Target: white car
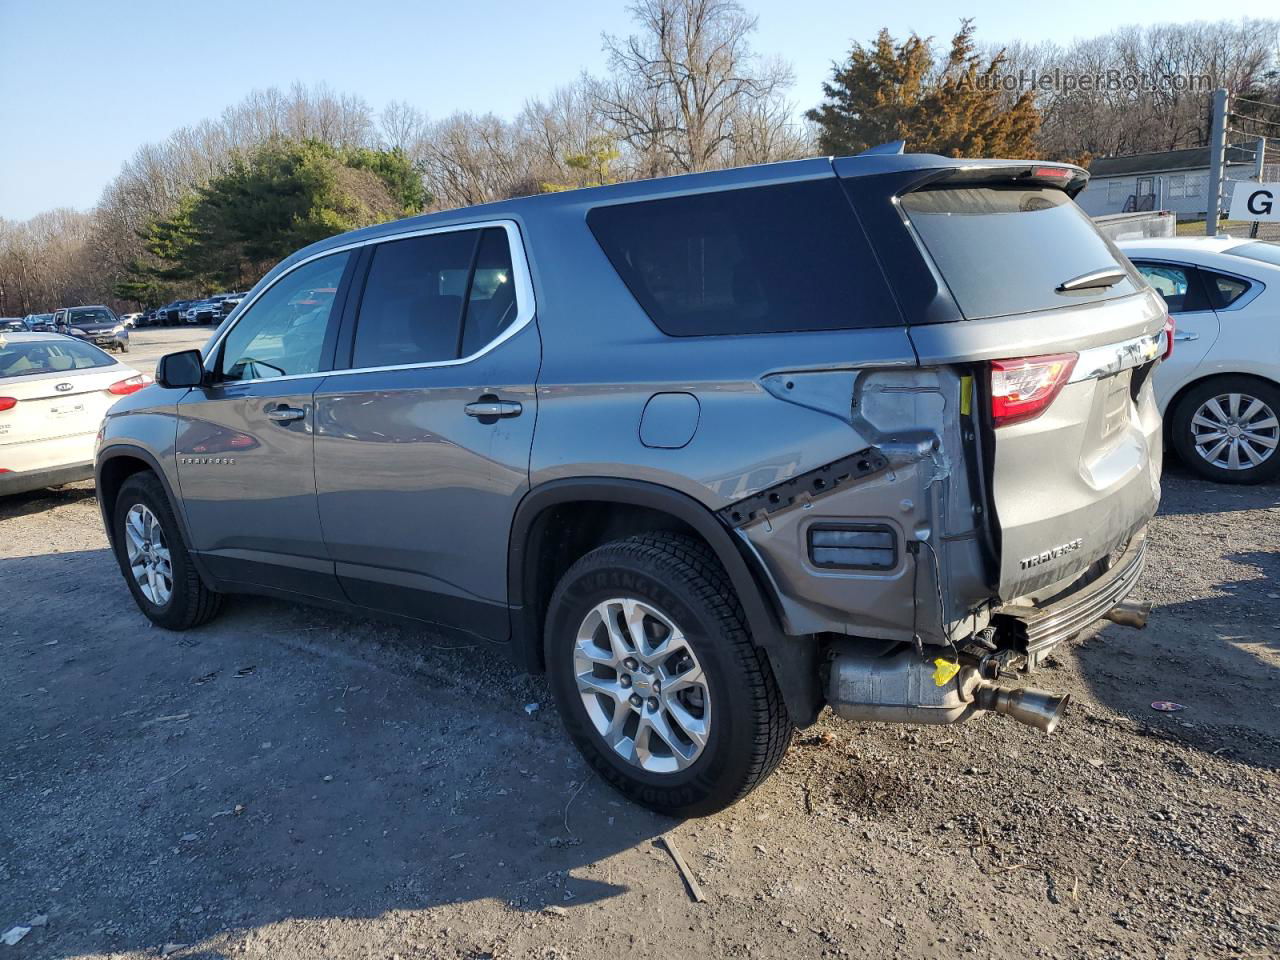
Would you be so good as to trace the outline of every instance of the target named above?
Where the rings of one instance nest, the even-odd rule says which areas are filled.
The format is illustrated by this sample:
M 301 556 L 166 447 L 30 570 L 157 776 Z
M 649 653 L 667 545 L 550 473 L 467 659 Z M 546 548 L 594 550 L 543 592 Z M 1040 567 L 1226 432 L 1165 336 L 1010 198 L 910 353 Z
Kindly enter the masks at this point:
M 123 325 L 128 328 L 135 328 L 142 315 L 141 313 L 128 313 L 120 316 L 120 320 Z
M 1257 483 L 1280 476 L 1280 254 L 1280 244 L 1229 237 L 1124 240 L 1117 244 L 1167 302 L 1175 327 L 1173 354 L 1157 368 L 1154 385 L 1157 399 L 1165 418 L 1168 440 L 1185 464 L 1204 477 L 1224 483 Z
M 96 435 L 107 410 L 122 396 L 135 392 L 151 382 L 151 378 L 122 363 L 94 345 L 55 333 L 5 333 L 0 333 L 0 495 L 19 493 L 93 477 Z

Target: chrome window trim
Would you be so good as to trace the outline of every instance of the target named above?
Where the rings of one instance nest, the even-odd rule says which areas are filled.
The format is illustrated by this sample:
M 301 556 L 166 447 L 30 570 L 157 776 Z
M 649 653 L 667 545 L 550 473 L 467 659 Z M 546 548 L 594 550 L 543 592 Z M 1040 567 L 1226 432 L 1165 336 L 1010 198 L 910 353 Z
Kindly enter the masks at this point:
M 277 277 L 250 300 L 242 304 L 235 321 L 227 326 L 210 345 L 205 361 L 205 370 L 212 375 L 218 352 L 227 335 L 236 327 L 265 293 L 296 270 L 321 258 L 357 250 L 378 244 L 436 234 L 501 227 L 506 235 L 511 258 L 517 305 L 517 317 L 503 332 L 477 351 L 465 357 L 447 360 L 374 367 L 348 367 L 275 377 L 227 381 L 225 383 L 239 385 L 366 373 L 455 366 L 471 362 L 483 356 L 520 332 L 536 315 L 536 306 L 530 271 L 519 227 L 513 219 L 498 219 L 452 224 L 406 231 L 356 241 L 319 252 L 299 261 Z
M 1154 333 L 1146 334 L 1119 342 L 1086 349 L 1079 352 L 1077 361 L 1068 383 L 1074 383 L 1109 375 L 1147 363 L 1161 356 L 1164 351 L 1164 329 Z

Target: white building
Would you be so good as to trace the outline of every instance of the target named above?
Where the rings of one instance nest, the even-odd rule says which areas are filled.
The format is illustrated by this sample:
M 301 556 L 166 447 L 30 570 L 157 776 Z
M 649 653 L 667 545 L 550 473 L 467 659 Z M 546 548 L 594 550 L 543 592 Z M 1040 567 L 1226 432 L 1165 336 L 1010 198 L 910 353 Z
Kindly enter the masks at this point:
M 1089 164 L 1090 182 L 1076 199 L 1085 212 L 1092 216 L 1151 210 L 1169 210 L 1175 212 L 1179 220 L 1204 220 L 1206 213 L 1210 179 L 1209 147 L 1196 148 L 1111 157 L 1096 158 Z M 1255 177 L 1257 146 L 1248 145 L 1228 147 L 1224 175 L 1226 180 L 1243 180 Z M 1229 206 L 1231 187 L 1229 182 L 1224 190 L 1223 211 Z

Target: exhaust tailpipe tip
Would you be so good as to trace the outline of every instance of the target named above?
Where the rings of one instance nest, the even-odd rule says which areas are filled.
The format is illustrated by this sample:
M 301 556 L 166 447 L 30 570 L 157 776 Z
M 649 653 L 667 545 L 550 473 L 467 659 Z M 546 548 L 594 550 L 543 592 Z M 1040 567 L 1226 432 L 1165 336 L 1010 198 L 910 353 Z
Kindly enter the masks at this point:
M 1138 602 L 1122 601 L 1103 615 L 1104 619 L 1128 627 L 1136 629 L 1142 629 L 1146 627 L 1153 605 L 1149 602 Z
M 1056 729 L 1070 700 L 1070 694 L 1058 695 L 1034 688 L 1010 688 L 984 685 L 977 692 L 977 704 L 979 708 L 1001 714 L 1050 734 Z

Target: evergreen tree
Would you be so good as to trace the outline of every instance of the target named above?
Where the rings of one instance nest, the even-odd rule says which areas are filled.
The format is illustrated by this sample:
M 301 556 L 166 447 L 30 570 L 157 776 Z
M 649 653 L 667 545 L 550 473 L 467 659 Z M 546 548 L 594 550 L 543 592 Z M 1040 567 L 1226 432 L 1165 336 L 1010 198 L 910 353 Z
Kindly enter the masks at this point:
M 819 126 L 819 149 L 830 154 L 855 154 L 877 144 L 902 139 L 913 152 L 936 153 L 953 157 L 974 156 L 1034 157 L 1034 141 L 1041 120 L 1031 90 L 1015 96 L 1001 88 L 1000 78 L 1007 65 L 1003 52 L 987 61 L 975 50 L 973 22 L 966 19 L 953 39 L 946 61 L 938 63 L 929 39 L 913 34 L 900 44 L 883 28 L 871 46 L 854 45 L 846 63 L 833 65 L 832 80 L 823 84 L 825 101 L 806 115 Z
M 381 151 L 364 148 L 343 150 L 315 141 L 280 141 L 267 144 L 248 154 L 231 158 L 227 171 L 184 199 L 173 216 L 151 223 L 142 234 L 146 256 L 130 265 L 129 276 L 115 287 L 117 294 L 150 303 L 178 290 L 204 292 L 219 288 L 248 286 L 279 260 L 299 248 L 335 234 L 420 212 L 430 201 L 418 172 L 400 150 Z

